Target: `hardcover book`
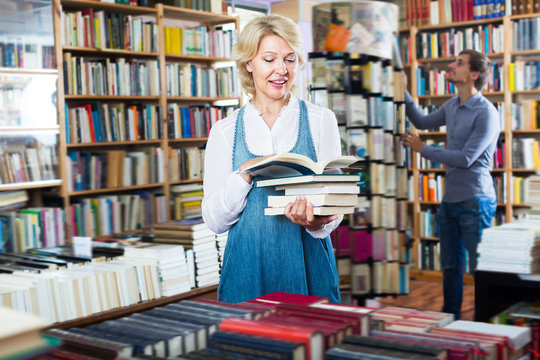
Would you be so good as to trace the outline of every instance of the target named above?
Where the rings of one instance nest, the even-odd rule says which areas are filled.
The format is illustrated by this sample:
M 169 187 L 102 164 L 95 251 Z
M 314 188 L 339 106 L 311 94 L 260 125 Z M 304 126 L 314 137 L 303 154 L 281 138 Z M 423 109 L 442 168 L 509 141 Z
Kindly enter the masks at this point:
M 356 206 L 358 201 L 358 196 L 354 194 L 314 194 L 305 196 L 307 201 L 311 203 L 315 206 Z M 298 196 L 292 195 L 286 195 L 284 196 L 268 196 L 268 207 L 283 207 L 296 200 Z
M 355 174 L 317 174 L 315 175 L 305 175 L 286 177 L 266 179 L 261 178 L 256 180 L 255 187 L 282 186 L 308 186 L 318 187 L 326 185 L 353 185 L 360 180 L 360 176 Z
M 333 169 L 345 168 L 355 163 L 360 159 L 352 156 L 337 156 L 319 162 L 315 162 L 308 157 L 300 154 L 290 153 L 283 153 L 268 157 L 268 158 L 254 165 L 243 170 L 243 173 L 248 173 L 256 175 L 268 176 L 276 178 L 303 175 L 307 175 L 322 174 L 326 171 Z
M 325 216 L 343 214 L 349 214 L 354 213 L 354 206 L 315 206 L 313 209 L 315 215 L 321 216 Z M 264 209 L 264 214 L 268 216 L 279 215 L 284 215 L 286 207 L 269 207 Z
M 329 302 L 328 298 L 320 296 L 307 295 L 276 291 L 271 293 L 259 296 L 256 299 L 260 301 L 278 304 L 279 303 L 288 303 L 300 305 L 310 305 Z

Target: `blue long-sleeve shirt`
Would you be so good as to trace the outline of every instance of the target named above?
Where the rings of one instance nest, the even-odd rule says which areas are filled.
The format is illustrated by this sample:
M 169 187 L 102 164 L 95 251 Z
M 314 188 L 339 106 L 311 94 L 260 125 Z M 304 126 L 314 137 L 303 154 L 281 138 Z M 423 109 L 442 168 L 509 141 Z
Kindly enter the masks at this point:
M 424 145 L 421 155 L 432 161 L 446 164 L 446 182 L 443 202 L 458 202 L 470 199 L 476 196 L 487 196 L 495 198 L 496 196 L 491 175 L 491 164 L 500 132 L 499 115 L 495 107 L 479 91 L 469 99 L 464 105 L 460 105 L 460 100 L 458 96 L 452 98 L 442 105 L 440 109 L 432 113 L 425 115 L 417 109 L 410 95 L 406 92 L 406 113 L 410 121 L 419 129 L 428 129 L 446 125 L 447 131 L 447 149 L 427 145 Z

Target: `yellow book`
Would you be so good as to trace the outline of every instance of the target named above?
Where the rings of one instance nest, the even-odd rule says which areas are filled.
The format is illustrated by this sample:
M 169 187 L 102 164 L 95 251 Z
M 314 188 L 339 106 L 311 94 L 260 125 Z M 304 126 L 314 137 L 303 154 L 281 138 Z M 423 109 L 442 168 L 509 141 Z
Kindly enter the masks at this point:
M 522 190 L 521 192 L 522 182 L 523 178 L 519 177 L 515 177 L 514 180 L 514 204 L 521 204 L 522 202 Z
M 539 169 L 540 167 L 540 153 L 539 155 L 540 149 L 540 141 L 537 140 L 532 143 L 532 147 L 533 163 L 534 169 Z
M 164 30 L 165 36 L 165 50 L 166 54 L 171 54 L 171 28 L 169 27 L 165 27 L 165 32 Z
M 510 91 L 515 91 L 515 63 L 511 63 L 508 65 L 509 83 L 509 87 Z

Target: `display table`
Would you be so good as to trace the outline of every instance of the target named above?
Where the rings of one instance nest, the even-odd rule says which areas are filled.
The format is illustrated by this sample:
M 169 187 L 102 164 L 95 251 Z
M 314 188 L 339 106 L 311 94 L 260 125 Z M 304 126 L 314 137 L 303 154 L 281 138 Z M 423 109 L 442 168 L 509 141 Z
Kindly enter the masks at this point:
M 540 274 L 520 274 L 499 272 L 476 270 L 475 275 L 475 321 L 489 322 L 489 318 L 501 312 L 518 301 L 531 301 L 540 299 Z

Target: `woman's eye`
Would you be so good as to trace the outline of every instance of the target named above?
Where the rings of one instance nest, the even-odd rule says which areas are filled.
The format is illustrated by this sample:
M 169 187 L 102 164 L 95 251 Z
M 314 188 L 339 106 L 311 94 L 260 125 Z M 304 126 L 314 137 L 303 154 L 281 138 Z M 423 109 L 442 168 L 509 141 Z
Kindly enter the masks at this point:
M 293 59 L 286 59 L 287 62 L 291 63 L 295 63 L 296 62 L 296 58 L 291 58 Z
M 270 63 L 274 61 L 274 59 L 264 59 L 265 62 Z

